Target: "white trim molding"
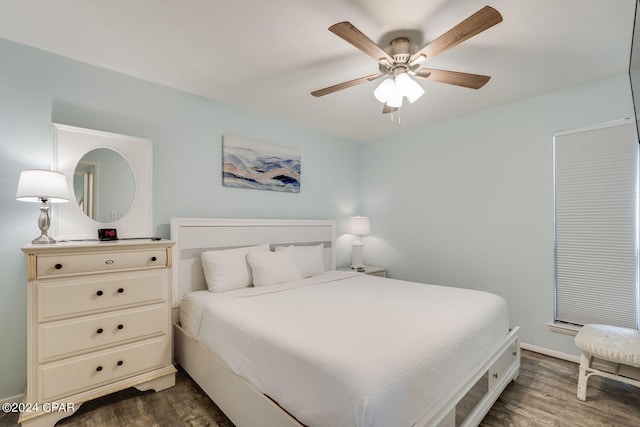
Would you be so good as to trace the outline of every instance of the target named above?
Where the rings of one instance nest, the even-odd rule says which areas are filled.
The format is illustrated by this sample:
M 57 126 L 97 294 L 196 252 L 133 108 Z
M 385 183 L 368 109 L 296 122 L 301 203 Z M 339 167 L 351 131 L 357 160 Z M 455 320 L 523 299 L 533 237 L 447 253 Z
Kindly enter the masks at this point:
M 548 326 L 551 332 L 559 333 L 572 336 L 576 336 L 583 326 L 570 324 L 562 322 L 549 322 Z
M 23 394 L 19 394 L 19 395 L 12 396 L 0 399 L 0 405 L 7 403 L 18 403 L 22 401 L 23 399 Z
M 526 343 L 521 341 L 521 349 L 527 350 L 542 354 L 548 356 L 571 362 L 578 364 L 580 363 L 580 356 L 557 351 L 548 348 Z

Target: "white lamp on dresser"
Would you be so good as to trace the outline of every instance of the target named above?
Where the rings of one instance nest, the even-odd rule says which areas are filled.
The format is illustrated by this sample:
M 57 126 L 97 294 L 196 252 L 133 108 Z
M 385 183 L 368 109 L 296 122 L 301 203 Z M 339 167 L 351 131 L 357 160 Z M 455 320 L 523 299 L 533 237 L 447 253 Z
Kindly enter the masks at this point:
M 48 170 L 24 170 L 21 173 L 16 194 L 16 199 L 20 201 L 40 203 L 40 213 L 38 224 L 42 234 L 31 242 L 34 244 L 48 244 L 57 243 L 54 239 L 48 236 L 47 232 L 50 226 L 50 220 L 48 212 L 50 203 L 59 203 L 68 202 L 69 196 L 65 174 L 59 172 Z
M 348 218 L 346 228 L 346 233 L 356 235 L 357 237 L 352 244 L 352 256 L 351 269 L 358 270 L 364 269 L 363 258 L 363 245 L 359 237 L 370 233 L 370 223 L 368 217 L 356 216 Z

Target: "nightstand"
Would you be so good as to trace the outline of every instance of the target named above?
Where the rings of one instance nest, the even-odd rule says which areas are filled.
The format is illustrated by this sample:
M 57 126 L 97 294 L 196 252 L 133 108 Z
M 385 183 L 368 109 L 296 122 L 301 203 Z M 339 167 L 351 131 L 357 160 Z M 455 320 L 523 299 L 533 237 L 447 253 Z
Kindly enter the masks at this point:
M 364 273 L 368 275 L 383 277 L 387 277 L 387 272 L 386 268 L 382 267 L 370 266 L 365 266 L 364 269 L 365 269 Z M 343 268 L 338 268 L 339 271 L 356 271 L 348 267 L 341 267 Z

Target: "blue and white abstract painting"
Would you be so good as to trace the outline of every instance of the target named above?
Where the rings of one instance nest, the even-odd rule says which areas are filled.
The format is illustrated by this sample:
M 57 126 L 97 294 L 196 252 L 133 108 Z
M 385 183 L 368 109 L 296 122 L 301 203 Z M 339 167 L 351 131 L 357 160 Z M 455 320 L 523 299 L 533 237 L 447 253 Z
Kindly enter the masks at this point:
M 223 172 L 222 182 L 224 186 L 267 190 L 296 193 L 300 192 L 300 180 L 301 168 L 300 153 L 290 148 L 246 140 L 235 136 L 223 135 Z

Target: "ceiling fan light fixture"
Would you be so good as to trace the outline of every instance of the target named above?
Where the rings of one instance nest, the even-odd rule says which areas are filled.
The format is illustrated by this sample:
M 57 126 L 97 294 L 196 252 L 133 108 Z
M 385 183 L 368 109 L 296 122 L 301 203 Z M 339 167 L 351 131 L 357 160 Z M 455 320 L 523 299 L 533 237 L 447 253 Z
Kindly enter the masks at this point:
M 390 107 L 395 108 L 399 108 L 402 106 L 403 96 L 401 92 L 397 90 L 395 90 L 391 95 L 388 100 L 386 104 Z
M 433 57 L 448 50 L 503 21 L 502 15 L 495 9 L 490 6 L 485 6 L 481 9 L 419 49 L 406 37 L 395 37 L 386 49 L 382 48 L 348 21 L 340 22 L 329 27 L 330 31 L 364 53 L 377 61 L 379 73 L 347 81 L 311 92 L 313 96 L 319 97 L 344 89 L 389 76 L 374 91 L 375 98 L 384 104 L 383 113 L 393 112 L 400 108 L 405 96 L 412 104 L 424 94 L 424 89 L 411 77 L 417 77 L 442 83 L 474 89 L 479 89 L 489 80 L 490 76 L 452 71 L 428 69 L 421 69 L 422 64 Z
M 409 81 L 405 95 L 410 102 L 413 103 L 423 95 L 425 91 L 415 80 L 409 78 Z
M 398 91 L 403 95 L 405 95 L 409 91 L 411 79 L 407 73 L 403 72 L 395 76 L 395 82 L 397 91 Z
M 421 97 L 425 93 L 421 86 L 406 73 L 402 73 L 395 76 L 396 89 L 400 96 L 406 96 L 408 100 L 412 103 Z
M 389 78 L 384 80 L 374 91 L 374 96 L 379 102 L 386 103 L 389 99 L 396 89 L 394 80 Z

